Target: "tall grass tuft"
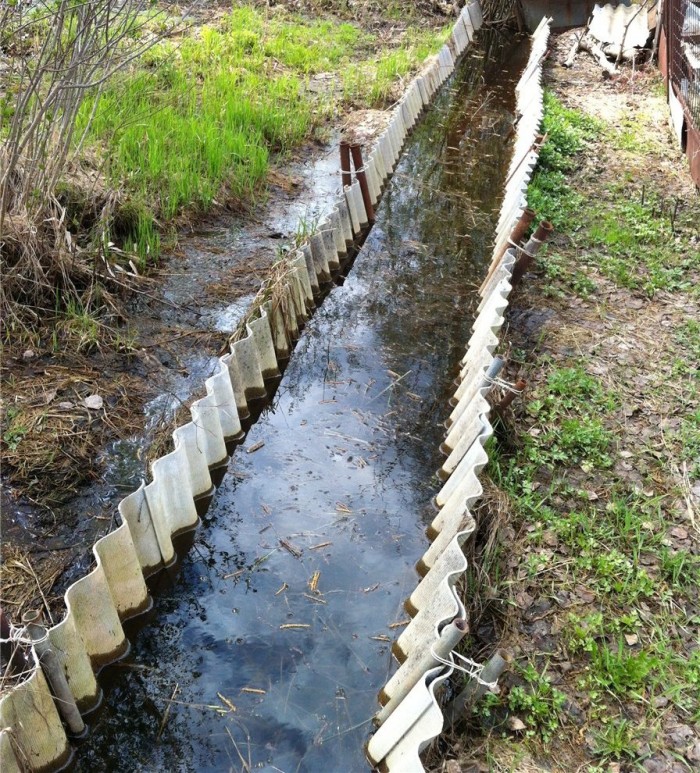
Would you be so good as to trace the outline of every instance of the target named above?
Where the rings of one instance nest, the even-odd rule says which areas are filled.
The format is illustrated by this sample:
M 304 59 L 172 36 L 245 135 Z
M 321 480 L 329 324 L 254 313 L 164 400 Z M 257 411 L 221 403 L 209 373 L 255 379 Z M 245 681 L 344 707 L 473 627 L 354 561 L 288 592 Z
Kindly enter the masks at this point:
M 141 213 L 118 238 L 129 237 L 141 259 L 158 253 L 153 233 L 153 218 L 172 219 L 185 210 L 208 210 L 219 196 L 235 203 L 253 200 L 265 178 L 271 153 L 285 153 L 301 143 L 344 102 L 382 104 L 394 83 L 440 44 L 445 35 L 433 32 L 408 34 L 398 49 L 372 58 L 376 39 L 352 24 L 306 19 L 283 13 L 268 16 L 252 7 L 239 7 L 219 21 L 216 29 L 207 25 L 178 43 L 164 42 L 153 48 L 132 70 L 113 80 L 95 105 L 88 99 L 78 117 L 78 134 L 87 131 L 89 142 L 102 148 L 110 181 L 124 187 L 138 201 L 149 202 L 150 218 Z M 337 85 L 323 98 L 306 87 L 314 74 L 335 72 Z

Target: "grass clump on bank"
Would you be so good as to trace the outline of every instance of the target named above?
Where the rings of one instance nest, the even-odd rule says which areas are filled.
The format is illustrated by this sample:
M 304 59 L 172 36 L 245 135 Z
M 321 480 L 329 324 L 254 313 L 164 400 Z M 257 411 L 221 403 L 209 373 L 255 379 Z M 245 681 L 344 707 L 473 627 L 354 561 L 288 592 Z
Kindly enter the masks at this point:
M 352 105 L 385 107 L 400 88 L 400 80 L 446 37 L 412 13 L 415 26 L 383 38 L 358 24 L 332 17 L 308 18 L 280 7 L 267 10 L 245 2 L 224 13 L 205 11 L 206 23 L 183 21 L 179 8 L 148 7 L 144 0 L 129 0 L 119 12 L 125 17 L 116 35 L 109 36 L 113 23 L 101 20 L 105 8 L 90 0 L 96 20 L 88 55 L 74 29 L 73 16 L 81 9 L 63 0 L 37 18 L 34 10 L 12 5 L 0 15 L 21 30 L 32 24 L 20 47 L 6 23 L 11 72 L 27 72 L 9 80 L 8 93 L 24 111 L 10 107 L 9 97 L 0 111 L 1 154 L 7 154 L 14 165 L 3 178 L 2 265 L 6 280 L 0 293 L 7 341 L 20 335 L 35 348 L 43 348 L 52 331 L 46 331 L 48 320 L 74 319 L 69 303 L 93 317 L 97 326 L 116 325 L 125 312 L 118 295 L 131 288 L 132 278 L 157 261 L 165 234 L 171 242 L 175 224 L 220 205 L 245 210 L 261 197 L 272 157 L 283 157 Z M 42 129 L 36 144 L 23 142 L 36 125 Z M 44 161 L 23 151 L 38 144 L 45 156 Z M 39 49 L 44 27 L 54 44 Z M 86 61 L 73 72 L 65 63 L 82 60 Z M 43 76 L 28 77 L 40 64 Z
M 442 41 L 437 33 L 411 31 L 396 50 L 372 56 L 378 38 L 351 24 L 325 20 L 309 20 L 284 12 L 266 15 L 251 7 L 239 7 L 221 19 L 216 26 L 204 26 L 177 43 L 164 42 L 153 48 L 134 70 L 123 74 L 105 91 L 96 107 L 87 100 L 79 118 L 79 130 L 91 120 L 88 132 L 90 142 L 101 148 L 107 163 L 106 172 L 113 185 L 125 185 L 130 197 L 141 203 L 142 216 L 132 219 L 126 238 L 143 260 L 158 250 L 153 224 L 156 219 L 171 220 L 183 212 L 208 209 L 218 200 L 245 205 L 254 198 L 266 176 L 271 154 L 284 154 L 301 143 L 348 102 L 381 104 L 399 79 L 417 65 Z M 325 75 L 314 87 L 314 76 Z

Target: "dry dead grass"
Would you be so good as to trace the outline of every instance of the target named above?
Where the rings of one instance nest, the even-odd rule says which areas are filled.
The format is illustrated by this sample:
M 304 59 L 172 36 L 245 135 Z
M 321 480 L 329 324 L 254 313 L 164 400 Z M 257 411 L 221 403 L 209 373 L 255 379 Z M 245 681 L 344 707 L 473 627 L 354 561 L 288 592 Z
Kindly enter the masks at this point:
M 95 478 L 99 470 L 97 451 L 109 438 L 125 437 L 137 428 L 136 412 L 140 403 L 136 379 L 124 374 L 107 375 L 85 364 L 81 367 L 38 364 L 19 374 L 9 373 L 5 367 L 1 422 L 3 453 L 6 479 L 11 485 L 19 487 L 31 500 L 43 505 L 55 505 L 65 501 L 85 482 Z

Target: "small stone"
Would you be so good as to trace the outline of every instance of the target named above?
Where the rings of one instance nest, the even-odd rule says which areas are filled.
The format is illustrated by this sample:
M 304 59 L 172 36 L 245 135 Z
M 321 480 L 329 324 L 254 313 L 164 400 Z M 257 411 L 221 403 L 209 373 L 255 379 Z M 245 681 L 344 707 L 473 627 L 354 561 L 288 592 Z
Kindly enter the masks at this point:
M 521 732 L 525 730 L 526 726 L 524 722 L 519 718 L 515 716 L 508 717 L 507 725 L 509 729 L 513 732 Z
M 36 358 L 36 354 L 33 349 L 28 349 L 24 351 L 22 356 L 24 360 L 30 360 Z
M 668 705 L 669 701 L 667 697 L 661 695 L 654 698 L 653 697 L 652 704 L 654 708 L 662 708 Z
M 693 737 L 693 731 L 688 725 L 682 724 L 672 729 L 668 734 L 668 737 L 673 748 L 677 749 L 681 749 L 685 747 L 690 739 Z
M 446 773 L 461 773 L 461 768 L 460 763 L 456 760 L 450 760 L 446 762 L 445 769 Z
M 697 741 L 686 753 L 686 757 L 692 762 L 700 762 L 700 741 Z
M 685 528 L 678 526 L 671 528 L 669 533 L 673 536 L 680 540 L 686 540 L 688 537 L 688 532 Z
M 664 773 L 666 770 L 666 766 L 665 761 L 658 756 L 653 757 L 649 758 L 642 763 L 643 769 L 649 773 Z
M 96 394 L 92 394 L 94 395 L 90 395 L 83 400 L 83 405 L 87 408 L 93 410 L 99 410 L 103 408 L 103 398 Z
M 60 409 L 65 410 L 69 410 L 73 408 L 75 404 L 69 401 L 64 401 L 59 403 L 57 407 Z
M 625 634 L 624 637 L 626 641 L 629 646 L 632 646 L 637 644 L 639 640 L 639 637 L 635 634 Z

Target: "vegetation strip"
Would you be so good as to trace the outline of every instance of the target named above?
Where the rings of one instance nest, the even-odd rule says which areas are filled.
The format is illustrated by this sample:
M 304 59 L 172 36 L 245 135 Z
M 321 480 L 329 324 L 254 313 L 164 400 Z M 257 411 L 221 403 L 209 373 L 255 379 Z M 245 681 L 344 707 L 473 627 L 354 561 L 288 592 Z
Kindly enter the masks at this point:
M 556 769 L 682 771 L 700 764 L 700 612 L 697 589 L 700 584 L 698 340 L 698 279 L 700 272 L 698 206 L 680 156 L 669 146 L 665 104 L 656 75 L 646 72 L 626 85 L 563 86 L 552 64 L 544 125 L 549 137 L 529 193 L 530 205 L 555 222 L 560 233 L 516 296 L 510 314 L 510 376 L 528 380 L 525 400 L 502 423 L 489 468 L 491 493 L 479 514 L 476 556 L 480 571 L 469 580 L 473 595 L 481 598 L 472 611 L 475 632 L 467 646 L 472 655 L 492 651 L 494 637 L 516 654 L 516 665 L 499 692 L 490 694 L 469 720 L 473 739 L 459 738 L 452 752 L 464 769 L 514 770 L 544 767 Z M 565 107 L 564 98 L 584 109 Z

